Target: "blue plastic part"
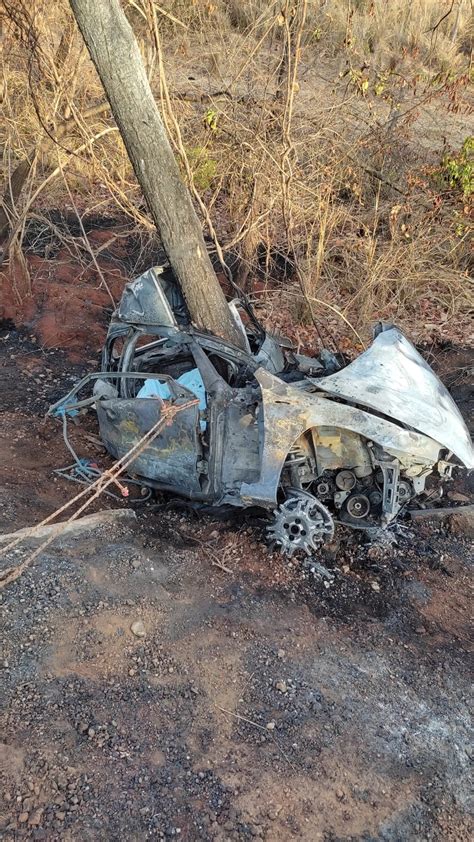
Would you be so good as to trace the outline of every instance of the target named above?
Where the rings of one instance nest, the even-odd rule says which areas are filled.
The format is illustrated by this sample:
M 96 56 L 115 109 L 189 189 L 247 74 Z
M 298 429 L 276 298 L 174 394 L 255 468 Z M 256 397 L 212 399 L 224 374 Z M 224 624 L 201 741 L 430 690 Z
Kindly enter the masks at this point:
M 57 406 L 51 414 L 55 417 L 62 417 L 67 414 L 69 417 L 73 417 L 79 415 L 79 410 L 75 409 L 69 409 L 67 403 L 63 402 Z
M 206 409 L 207 403 L 205 388 L 199 368 L 195 368 L 182 374 L 176 381 L 194 394 L 199 399 L 199 409 L 202 411 Z M 171 394 L 167 383 L 163 383 L 156 379 L 147 379 L 139 391 L 137 397 L 142 398 L 160 397 L 161 399 L 166 400 L 170 398 Z M 201 430 L 205 430 L 206 426 L 206 422 L 200 421 Z

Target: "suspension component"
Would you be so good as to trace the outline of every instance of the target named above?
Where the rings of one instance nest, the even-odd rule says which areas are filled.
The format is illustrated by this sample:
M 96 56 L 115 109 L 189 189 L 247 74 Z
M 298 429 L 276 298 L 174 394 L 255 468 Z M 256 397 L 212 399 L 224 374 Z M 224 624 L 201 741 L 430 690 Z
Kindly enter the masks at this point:
M 289 452 L 285 463 L 284 468 L 288 473 L 291 486 L 298 488 L 306 481 L 307 483 L 311 472 L 308 463 L 308 456 L 298 445 L 294 445 Z

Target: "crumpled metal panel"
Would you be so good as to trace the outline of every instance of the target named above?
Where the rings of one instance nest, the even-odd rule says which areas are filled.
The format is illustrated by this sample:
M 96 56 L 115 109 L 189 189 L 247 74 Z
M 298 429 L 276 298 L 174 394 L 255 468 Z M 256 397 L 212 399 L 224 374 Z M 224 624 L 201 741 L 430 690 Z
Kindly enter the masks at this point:
M 455 454 L 467 468 L 474 468 L 474 449 L 466 426 L 459 410 L 445 387 L 409 341 L 398 329 L 393 328 L 380 333 L 369 348 L 346 367 L 337 373 L 313 381 L 318 388 L 330 394 L 347 399 L 380 412 L 430 437 Z
M 244 503 L 266 505 L 275 504 L 281 471 L 287 455 L 292 445 L 301 434 L 314 427 L 331 426 L 353 431 L 374 442 L 394 457 L 410 458 L 416 463 L 432 466 L 437 462 L 441 445 L 419 433 L 404 429 L 387 420 L 373 415 L 361 409 L 332 401 L 313 393 L 304 392 L 282 381 L 260 367 L 255 375 L 261 387 L 264 417 L 264 437 L 261 474 L 258 483 L 242 483 L 241 492 Z
M 267 334 L 258 352 L 255 356 L 256 362 L 272 373 L 277 374 L 285 369 L 285 358 L 281 346 L 276 338 L 270 334 Z
M 182 486 L 189 495 L 201 491 L 197 464 L 202 454 L 198 431 L 199 409 L 194 405 L 176 414 L 171 424 L 164 427 L 146 448 L 133 462 L 128 472 L 174 487 Z M 124 456 L 160 419 L 162 400 L 148 398 L 116 399 L 97 400 L 96 406 L 101 437 L 108 450 L 117 458 Z M 178 404 L 184 399 L 177 399 Z
M 163 289 L 160 275 L 164 270 L 160 267 L 155 267 L 148 270 L 133 281 L 126 284 L 117 310 L 115 315 L 122 321 L 127 323 L 149 325 L 159 325 L 169 327 L 177 327 L 177 322 Z

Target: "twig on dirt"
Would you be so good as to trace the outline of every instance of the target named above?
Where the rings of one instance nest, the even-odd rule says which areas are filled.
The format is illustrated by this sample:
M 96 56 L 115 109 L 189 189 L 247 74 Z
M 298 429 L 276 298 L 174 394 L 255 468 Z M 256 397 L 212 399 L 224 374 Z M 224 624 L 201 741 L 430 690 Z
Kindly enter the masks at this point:
M 170 12 L 164 9 L 159 5 L 155 1 L 154 7 L 158 12 L 173 22 L 182 27 L 187 31 L 189 28 L 186 24 L 176 17 Z M 147 23 L 148 21 L 147 17 L 144 12 L 134 0 L 129 0 L 129 4 L 134 7 L 137 11 L 143 18 Z
M 188 535 L 184 533 L 178 529 L 177 531 L 183 539 L 188 540 L 200 545 L 205 553 L 210 557 L 212 564 L 227 573 L 231 574 L 234 572 L 229 568 L 223 564 L 221 560 L 206 546 L 202 540 L 194 536 Z
M 31 529 L 27 527 L 23 528 L 11 533 L 0 535 L 0 544 L 9 542 L 18 538 L 22 540 L 31 539 L 41 539 L 49 537 L 56 526 L 64 526 L 63 533 L 70 535 L 74 535 L 78 534 L 82 531 L 89 530 L 101 525 L 114 523 L 121 520 L 133 519 L 136 520 L 136 514 L 134 510 L 126 508 L 119 509 L 106 509 L 83 517 L 74 522 L 68 520 L 58 524 L 50 524 L 38 529 L 34 535 L 31 535 Z
M 341 312 L 339 308 L 320 298 L 301 292 L 300 294 L 304 299 L 306 301 L 313 302 L 322 306 L 326 307 L 344 321 L 344 322 L 352 331 L 364 349 L 366 348 L 366 344 L 356 329 L 346 316 Z M 288 296 L 295 296 L 295 293 L 285 289 L 284 294 Z
M 215 705 L 216 708 L 223 713 L 245 722 L 263 731 L 270 736 L 277 746 L 282 755 L 282 756 L 296 774 L 297 774 L 297 770 L 282 748 L 275 736 L 264 726 L 248 718 L 224 708 L 220 707 L 219 705 Z
M 23 209 L 22 216 L 22 221 L 24 221 L 30 208 L 37 198 L 40 193 L 47 187 L 49 183 L 55 179 L 62 171 L 63 165 L 57 167 L 47 175 L 35 190 L 31 194 L 28 198 Z M 115 125 L 104 129 L 89 138 L 75 150 L 75 155 L 92 146 L 93 143 L 103 137 L 113 132 L 118 132 L 118 129 Z M 8 252 L 8 245 L 14 238 L 22 226 L 18 223 L 12 229 L 4 251 L 5 256 Z
M 454 6 L 454 0 L 452 0 L 451 5 L 447 12 L 441 16 L 441 17 L 434 26 L 424 32 L 426 33 L 430 32 L 434 34 L 444 20 L 449 17 L 453 10 Z

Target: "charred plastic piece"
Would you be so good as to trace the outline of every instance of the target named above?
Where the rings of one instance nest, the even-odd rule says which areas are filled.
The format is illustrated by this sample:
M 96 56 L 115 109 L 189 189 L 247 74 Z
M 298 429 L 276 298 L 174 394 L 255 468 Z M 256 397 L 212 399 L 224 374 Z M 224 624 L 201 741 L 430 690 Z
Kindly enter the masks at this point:
M 427 477 L 448 480 L 455 465 L 474 468 L 474 451 L 465 423 L 451 396 L 411 343 L 394 327 L 380 329 L 370 347 L 348 366 L 327 351 L 312 359 L 295 354 L 290 344 L 266 333 L 242 301 L 233 301 L 230 306 L 236 323 L 245 336 L 246 352 L 213 335 L 198 331 L 189 322 L 185 305 L 168 269 L 152 269 L 127 286 L 111 322 L 94 391 L 101 436 L 108 451 L 117 458 L 123 455 L 157 422 L 164 401 L 183 403 L 197 395 L 199 402 L 177 416 L 172 425 L 163 429 L 133 464 L 133 476 L 145 485 L 209 505 L 258 506 L 275 513 L 268 537 L 285 552 L 300 550 L 311 555 L 320 544 L 332 536 L 336 520 L 359 529 L 387 525 L 405 508 L 424 497 Z

